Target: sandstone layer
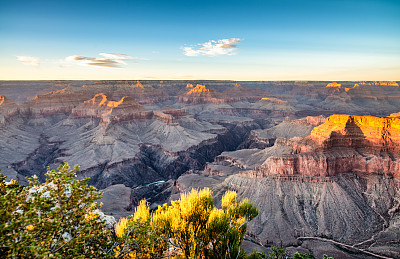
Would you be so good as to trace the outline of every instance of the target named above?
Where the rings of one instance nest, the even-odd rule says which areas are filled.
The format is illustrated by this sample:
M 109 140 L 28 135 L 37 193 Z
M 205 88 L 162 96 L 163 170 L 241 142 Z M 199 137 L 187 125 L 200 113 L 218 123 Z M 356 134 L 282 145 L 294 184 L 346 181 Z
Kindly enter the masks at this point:
M 298 175 L 321 176 L 332 176 L 344 173 L 357 172 L 380 174 L 396 178 L 400 177 L 400 166 L 399 153 L 400 135 L 399 126 L 400 120 L 396 117 L 382 117 L 362 116 L 340 115 L 332 115 L 322 124 L 314 128 L 309 136 L 301 138 L 297 137 L 289 141 L 278 142 L 288 147 L 278 155 L 270 156 L 259 166 L 253 167 L 254 170 L 247 171 L 241 173 L 251 175 L 255 177 L 262 177 L 266 175 Z

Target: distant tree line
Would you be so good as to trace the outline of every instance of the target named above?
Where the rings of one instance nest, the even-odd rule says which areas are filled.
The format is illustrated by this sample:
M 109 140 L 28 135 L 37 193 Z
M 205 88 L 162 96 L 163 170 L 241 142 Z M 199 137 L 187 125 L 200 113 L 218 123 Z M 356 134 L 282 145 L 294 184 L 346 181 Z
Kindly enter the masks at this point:
M 248 256 L 241 247 L 248 222 L 258 215 L 258 208 L 248 199 L 238 202 L 236 192 L 227 191 L 222 198 L 222 205 L 220 209 L 215 207 L 210 189 L 195 190 L 181 194 L 180 199 L 164 205 L 151 213 L 147 202 L 142 200 L 132 216 L 120 219 L 117 224 L 113 217 L 104 215 L 100 210 L 101 204 L 95 203 L 103 194 L 87 184 L 88 179 L 75 180 L 78 165 L 71 169 L 66 162 L 55 170 L 48 169 L 46 183 L 39 183 L 36 177 L 28 178 L 29 186 L 25 187 L 21 186 L 15 181 L 6 182 L 6 177 L 0 174 L 0 258 L 7 258 L 255 258 L 289 258 L 283 248 L 274 248 L 267 254 L 254 251 Z M 315 257 L 311 255 L 296 253 L 293 258 L 298 259 L 303 258 L 310 259 Z

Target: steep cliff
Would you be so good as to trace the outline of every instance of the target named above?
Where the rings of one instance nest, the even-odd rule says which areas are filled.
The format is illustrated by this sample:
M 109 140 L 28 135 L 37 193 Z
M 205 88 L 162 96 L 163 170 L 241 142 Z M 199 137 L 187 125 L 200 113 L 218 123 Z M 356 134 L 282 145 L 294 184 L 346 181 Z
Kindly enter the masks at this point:
M 335 115 L 328 117 L 325 123 L 314 128 L 309 136 L 292 140 L 295 140 L 288 143 L 292 150 L 288 153 L 282 153 L 281 155 L 268 157 L 262 165 L 258 167 L 252 172 L 243 172 L 259 177 L 267 175 L 298 175 L 321 176 L 332 176 L 344 173 L 355 172 L 361 172 L 377 174 L 381 174 L 396 178 L 400 177 L 400 151 L 398 147 L 400 143 L 400 120 L 396 117 L 378 117 L 366 116 Z
M 375 150 L 379 152 L 389 152 L 400 153 L 400 119 L 395 117 L 384 117 L 362 116 L 340 115 L 331 115 L 325 123 L 313 129 L 311 133 L 310 138 L 325 149 L 336 147 L 366 148 L 371 150 Z
M 226 177 L 222 176 L 206 176 L 191 174 L 181 176 L 176 182 L 176 188 L 181 192 L 187 191 L 193 188 L 200 188 L 207 187 L 211 189 L 218 200 L 226 190 L 235 190 L 238 194 L 239 199 L 248 198 L 258 206 L 260 213 L 248 226 L 247 238 L 262 246 L 281 245 L 298 251 L 304 249 L 318 257 L 328 254 L 337 258 L 377 258 L 362 251 L 371 251 L 383 255 L 395 258 L 400 256 L 400 243 L 398 239 L 398 226 L 400 191 L 400 180 L 383 176 L 359 173 L 349 173 L 330 177 L 288 176 L 265 176 L 261 178 L 254 178 L 247 175 L 234 174 Z M 170 199 L 176 199 L 179 195 L 173 194 Z

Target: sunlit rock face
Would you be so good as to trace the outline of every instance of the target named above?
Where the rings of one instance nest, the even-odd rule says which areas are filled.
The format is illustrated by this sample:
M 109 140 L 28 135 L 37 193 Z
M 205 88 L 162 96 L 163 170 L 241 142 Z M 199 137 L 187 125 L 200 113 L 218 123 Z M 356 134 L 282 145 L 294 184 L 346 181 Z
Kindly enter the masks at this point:
M 205 93 L 211 91 L 203 85 L 199 85 L 199 84 L 195 87 L 190 87 L 190 84 L 189 87 L 187 85 L 187 88 L 192 88 L 187 92 L 187 95 L 200 95 L 201 93 Z
M 325 123 L 314 128 L 309 136 L 299 139 L 294 139 L 286 144 L 291 147 L 291 152 L 281 155 L 268 157 L 262 165 L 249 174 L 257 177 L 261 177 L 265 175 L 298 175 L 321 176 L 332 176 L 344 173 L 357 172 L 362 172 L 374 174 L 381 174 L 397 178 L 400 177 L 400 164 L 399 155 L 400 151 L 399 147 L 400 141 L 400 119 L 392 117 L 385 118 L 369 116 L 333 115 L 326 119 Z
M 192 84 L 188 84 L 186 87 L 187 91 L 186 93 L 179 97 L 179 101 L 183 103 L 192 104 L 203 104 L 208 103 L 221 104 L 225 102 L 221 95 L 214 90 L 208 88 L 204 85 L 197 84 L 194 88 Z
M 394 86 L 398 87 L 399 86 L 398 82 L 394 81 L 360 81 L 356 83 L 359 85 L 367 85 L 384 86 Z
M 214 162 L 206 166 L 207 174 L 224 175 L 223 168 L 227 169 L 228 175 L 233 172 L 252 177 L 262 178 L 271 175 L 327 177 L 354 172 L 383 175 L 396 178 L 400 178 L 400 146 L 399 117 L 384 117 L 341 115 L 332 115 L 326 119 L 322 117 L 310 117 L 292 121 L 287 119 L 280 124 L 269 129 L 252 131 L 248 138 L 240 147 L 245 149 L 229 152 L 225 152 L 216 158 Z
M 365 148 L 378 151 L 379 152 L 400 152 L 400 119 L 395 117 L 384 117 L 362 116 L 340 115 L 331 115 L 325 123 L 313 129 L 310 138 L 326 149 L 337 147 Z
M 108 97 L 104 93 L 100 93 L 95 95 L 92 99 L 85 101 L 72 110 L 70 117 L 74 119 L 83 118 L 99 118 L 104 121 L 108 121 L 110 120 L 118 122 L 119 121 L 125 121 L 131 119 L 146 119 L 152 116 L 152 111 L 146 111 L 143 106 L 138 103 L 131 97 L 123 97 L 118 101 L 114 101 L 108 100 Z
M 136 86 L 136 87 L 140 88 L 144 88 L 140 81 L 137 81 Z
M 1 109 L 11 108 L 11 106 L 13 106 L 17 105 L 16 103 L 10 100 L 5 96 L 0 95 L 0 105 Z
M 334 87 L 341 88 L 341 84 L 340 84 L 336 82 L 332 82 L 326 85 L 328 86 L 325 87 Z

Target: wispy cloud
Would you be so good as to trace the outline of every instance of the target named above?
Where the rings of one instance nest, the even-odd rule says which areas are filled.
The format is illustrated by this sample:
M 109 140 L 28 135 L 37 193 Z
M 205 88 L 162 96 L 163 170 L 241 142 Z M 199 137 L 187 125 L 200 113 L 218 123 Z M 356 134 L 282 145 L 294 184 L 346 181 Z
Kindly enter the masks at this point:
M 237 44 L 241 42 L 242 40 L 243 39 L 235 38 L 231 38 L 229 39 L 213 40 L 203 43 L 198 44 L 195 46 L 185 47 L 181 48 L 184 50 L 184 55 L 189 56 L 199 56 L 203 55 L 207 56 L 230 55 L 235 55 L 235 49 L 237 48 Z
M 104 57 L 99 58 L 95 58 L 75 55 L 66 57 L 65 61 L 71 63 L 73 63 L 81 65 L 93 66 L 109 68 L 120 68 L 124 67 L 121 65 L 125 65 L 128 64 L 124 61 L 129 60 L 140 59 L 142 58 L 128 56 L 128 55 L 116 53 L 100 53 L 99 55 Z
M 39 58 L 28 56 L 17 56 L 17 60 L 21 62 L 22 64 L 26 65 L 35 66 L 39 66 L 40 64 L 40 62 Z

